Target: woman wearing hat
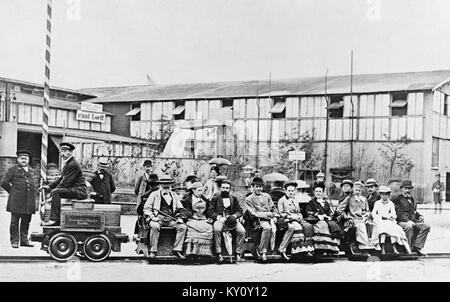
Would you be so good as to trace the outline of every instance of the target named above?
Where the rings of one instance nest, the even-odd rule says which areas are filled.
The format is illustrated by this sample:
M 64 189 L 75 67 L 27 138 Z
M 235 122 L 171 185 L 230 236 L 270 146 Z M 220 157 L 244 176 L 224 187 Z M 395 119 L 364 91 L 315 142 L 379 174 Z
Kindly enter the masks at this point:
M 203 196 L 204 188 L 201 182 L 194 182 L 189 191 L 181 201 L 183 205 L 189 212 L 189 218 L 186 223 L 188 227 L 185 239 L 185 254 L 193 256 L 212 256 L 213 231 L 212 220 L 209 216 L 209 211 L 207 211 L 209 207 L 209 201 Z
M 297 182 L 289 182 L 283 186 L 286 191 L 286 195 L 279 199 L 277 205 L 279 213 L 283 219 L 287 222 L 287 228 L 281 243 L 279 247 L 279 251 L 282 255 L 284 259 L 289 260 L 289 258 L 286 253 L 287 246 L 291 244 L 291 254 L 304 253 L 312 252 L 314 248 L 312 240 L 312 235 L 314 234 L 313 227 L 303 219 L 298 200 L 296 200 L 295 195 L 297 186 Z
M 220 189 L 216 181 L 216 177 L 220 176 L 220 170 L 219 166 L 212 166 L 210 170 L 210 179 L 208 179 L 205 183 L 205 189 L 204 196 L 209 200 L 211 200 L 214 195 L 220 191 Z
M 314 231 L 313 242 L 316 250 L 328 253 L 339 253 L 340 233 L 340 229 L 336 222 L 332 221 L 332 212 L 330 204 L 324 198 L 324 192 L 325 188 L 322 183 L 317 183 L 314 189 L 314 196 L 308 204 L 306 209 L 308 216 L 306 220 L 313 225 Z
M 339 204 L 336 210 L 337 214 L 340 215 L 341 221 L 345 221 L 344 225 L 346 229 L 353 227 L 356 229 L 356 240 L 359 244 L 359 249 L 380 249 L 377 227 L 372 218 L 366 198 L 361 195 L 363 186 L 363 182 L 357 181 L 354 184 L 353 194 L 349 196 Z
M 395 244 L 403 245 L 409 254 L 411 253 L 407 238 L 401 226 L 396 223 L 396 219 L 397 217 L 395 207 L 393 203 L 389 198 L 391 190 L 388 186 L 381 186 L 379 189 L 381 199 L 375 202 L 372 214 L 380 235 L 380 243 L 382 250 L 382 254 L 385 254 L 385 241 L 387 236 L 389 236 L 391 241 L 394 253 L 398 254 Z

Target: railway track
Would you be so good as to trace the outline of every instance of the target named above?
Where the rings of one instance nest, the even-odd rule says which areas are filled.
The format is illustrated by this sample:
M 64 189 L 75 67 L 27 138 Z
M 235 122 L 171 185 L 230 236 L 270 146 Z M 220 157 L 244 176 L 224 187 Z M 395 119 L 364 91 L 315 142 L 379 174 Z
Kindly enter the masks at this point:
M 314 257 L 307 257 L 285 261 L 281 260 L 280 256 L 274 255 L 268 255 L 267 263 L 317 263 L 341 261 L 351 261 L 343 254 L 323 257 L 318 258 Z M 52 263 L 65 263 L 63 262 L 57 262 L 49 256 L 0 256 L 0 263 Z M 217 263 L 215 259 L 201 261 L 200 263 L 186 260 L 182 260 L 172 257 L 158 257 L 153 261 L 149 263 L 154 264 L 183 264 L 187 265 L 196 264 L 212 264 Z M 111 256 L 100 263 L 147 263 L 149 262 L 145 257 L 136 255 L 137 256 Z M 450 258 L 450 253 L 430 253 L 425 257 L 421 257 L 418 259 L 441 259 Z M 244 257 L 242 263 L 256 263 L 260 261 L 254 259 L 250 254 Z M 360 261 L 378 261 L 379 258 L 371 256 L 373 257 L 362 257 L 353 260 Z M 67 262 L 76 261 L 90 263 L 90 261 L 83 257 L 78 257 L 76 256 Z M 391 258 L 387 257 L 385 260 L 400 260 L 397 258 Z M 223 264 L 229 264 L 228 259 L 230 258 L 224 257 L 226 260 Z M 412 259 L 400 259 L 403 260 L 414 260 L 418 258 L 416 256 Z

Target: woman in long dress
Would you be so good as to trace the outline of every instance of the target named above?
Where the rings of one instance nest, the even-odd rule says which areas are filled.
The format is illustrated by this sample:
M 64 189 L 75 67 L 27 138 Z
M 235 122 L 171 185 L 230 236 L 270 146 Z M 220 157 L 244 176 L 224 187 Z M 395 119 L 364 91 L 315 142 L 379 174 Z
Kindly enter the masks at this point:
M 189 218 L 186 223 L 187 227 L 188 227 L 185 239 L 185 254 L 193 256 L 212 256 L 213 232 L 212 220 L 206 216 L 208 205 L 209 207 L 209 201 L 203 196 L 204 188 L 200 182 L 194 182 L 188 194 L 186 194 L 182 201 L 183 206 L 189 211 Z
M 316 251 L 322 251 L 328 253 L 339 253 L 340 233 L 340 229 L 336 222 L 331 219 L 332 213 L 330 204 L 324 198 L 324 186 L 321 184 L 316 184 L 314 188 L 314 197 L 309 201 L 306 209 L 309 217 L 306 220 L 313 225 L 314 231 L 313 241 Z
M 395 207 L 393 203 L 389 198 L 391 190 L 388 186 L 381 186 L 379 190 L 381 200 L 376 201 L 374 207 L 372 211 L 372 215 L 374 220 L 377 225 L 380 240 L 380 244 L 382 249 L 382 254 L 385 254 L 385 245 L 386 237 L 389 236 L 391 241 L 394 254 L 399 254 L 394 244 L 398 244 L 404 246 L 408 254 L 411 254 L 411 250 L 409 246 L 407 238 L 401 226 L 396 223 L 396 219 L 397 217 Z

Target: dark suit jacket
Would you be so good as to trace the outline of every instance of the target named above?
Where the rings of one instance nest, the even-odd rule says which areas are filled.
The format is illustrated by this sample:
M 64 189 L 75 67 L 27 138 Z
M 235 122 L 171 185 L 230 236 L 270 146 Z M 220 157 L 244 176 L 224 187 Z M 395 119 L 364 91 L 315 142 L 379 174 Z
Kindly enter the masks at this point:
M 276 206 L 278 201 L 278 200 L 285 196 L 286 195 L 284 189 L 280 188 L 275 188 L 269 191 L 269 195 L 271 196 L 272 200 Z
M 417 207 L 417 203 L 415 202 L 413 197 L 408 198 L 413 202 L 410 203 L 406 197 L 405 198 L 403 194 L 401 194 L 392 199 L 392 200 L 395 206 L 397 217 L 397 221 L 399 222 L 416 221 L 421 215 L 416 211 Z
M 369 207 L 370 211 L 372 211 L 374 207 L 375 202 L 381 199 L 381 197 L 378 192 L 376 192 L 368 196 L 367 200 Z
M 181 202 L 183 206 L 189 213 L 189 217 L 191 217 L 192 216 L 194 212 L 192 206 L 192 193 L 187 193 L 189 194 L 186 194 L 182 197 Z M 210 201 L 206 198 L 203 196 L 200 198 L 206 202 L 206 208 L 204 213 L 207 218 L 213 218 L 209 215 L 211 215 L 211 211 L 209 210 L 210 206 Z
M 36 204 L 35 202 L 37 195 L 35 183 L 32 170 L 29 166 L 28 172 L 16 165 L 7 170 L 6 174 L 5 174 L 1 183 L 1 187 L 5 189 L 9 194 L 7 205 L 7 211 L 17 214 L 33 214 L 36 210 Z
M 70 190 L 77 195 L 77 198 L 82 199 L 87 198 L 88 194 L 87 193 L 87 188 L 86 184 L 85 179 L 82 172 L 81 166 L 77 160 L 72 156 L 65 164 L 60 178 L 55 181 L 49 185 L 50 189 L 61 188 L 66 188 Z
M 94 176 L 91 182 L 93 189 L 98 195 L 94 198 L 96 201 L 96 203 L 101 203 L 110 204 L 111 202 L 111 195 L 115 190 L 116 188 L 112 177 L 110 173 L 106 172 L 105 172 L 102 180 L 100 177 L 98 171 L 96 171 Z
M 215 221 L 218 215 L 223 216 L 224 208 L 222 195 L 218 194 L 211 199 L 209 210 L 209 217 L 211 217 Z M 230 213 L 236 215 L 236 219 L 242 216 L 243 211 L 241 206 L 240 205 L 237 197 L 233 195 L 230 195 Z

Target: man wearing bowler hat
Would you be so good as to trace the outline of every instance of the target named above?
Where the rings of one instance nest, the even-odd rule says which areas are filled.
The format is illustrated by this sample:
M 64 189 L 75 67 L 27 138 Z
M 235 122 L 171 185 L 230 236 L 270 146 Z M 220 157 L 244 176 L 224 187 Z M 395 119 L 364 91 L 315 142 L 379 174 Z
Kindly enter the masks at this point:
M 392 199 L 395 206 L 398 224 L 402 227 L 408 239 L 409 244 L 413 252 L 415 252 L 421 256 L 425 256 L 426 254 L 422 252 L 427 236 L 430 231 L 430 226 L 424 223 L 424 217 L 417 212 L 417 203 L 411 195 L 411 190 L 414 188 L 410 180 L 404 180 L 400 186 L 401 194 Z
M 80 163 L 77 161 L 73 155 L 73 151 L 75 146 L 66 142 L 60 143 L 60 152 L 64 162 L 61 177 L 49 185 L 41 187 L 47 190 L 50 188 L 52 197 L 51 204 L 50 220 L 41 224 L 44 226 L 60 225 L 60 218 L 61 198 L 74 199 L 85 199 L 88 197 L 87 188 Z
M 147 192 L 153 187 L 157 186 L 155 182 L 155 177 L 151 178 L 152 168 L 152 161 L 148 159 L 146 159 L 143 164 L 144 170 L 144 171 L 138 178 L 135 184 L 135 193 L 137 196 L 137 205 L 139 206 L 143 200 L 142 195 Z M 156 175 L 156 179 L 157 181 L 157 177 Z M 145 196 L 148 197 L 149 195 Z
M 101 204 L 111 204 L 111 195 L 116 189 L 112 175 L 107 171 L 108 167 L 107 161 L 103 159 L 100 159 L 98 165 L 98 169 L 95 174 L 91 182 L 94 192 L 93 197 L 96 203 Z
M 187 230 L 187 226 L 185 222 L 189 216 L 183 214 L 180 210 L 185 210 L 182 204 L 179 196 L 171 191 L 171 185 L 174 184 L 174 180 L 169 177 L 163 177 L 157 182 L 160 184 L 160 188 L 150 194 L 144 206 L 144 215 L 145 215 L 150 227 L 150 252 L 149 257 L 152 258 L 156 257 L 157 250 L 161 227 L 164 226 L 174 227 L 176 230 L 176 236 L 173 251 L 174 255 L 182 259 L 186 258 L 182 253 L 184 241 Z
M 17 164 L 7 170 L 1 183 L 1 187 L 6 190 L 9 194 L 7 205 L 7 211 L 11 213 L 10 230 L 10 240 L 12 248 L 19 248 L 19 241 L 21 246 L 30 247 L 34 246 L 28 241 L 28 231 L 32 215 L 36 210 L 36 189 L 33 172 L 29 166 L 31 154 L 28 150 L 21 150 L 17 152 Z
M 378 185 L 375 179 L 371 178 L 368 178 L 366 182 L 366 187 L 368 192 L 367 201 L 369 206 L 369 210 L 372 211 L 374 207 L 376 201 L 380 200 L 381 198 L 380 194 L 376 191 L 378 191 Z
M 232 235 L 236 236 L 236 260 L 241 262 L 241 253 L 242 255 L 245 236 L 245 230 L 242 224 L 236 220 L 242 216 L 243 212 L 238 199 L 235 195 L 230 194 L 231 188 L 231 182 L 228 180 L 221 181 L 220 194 L 216 194 L 211 200 L 209 210 L 210 214 L 209 215 L 214 221 L 213 228 L 216 251 L 218 255 L 218 261 L 223 262 L 224 260 L 222 256 L 222 235 L 224 228 L 232 233 Z

